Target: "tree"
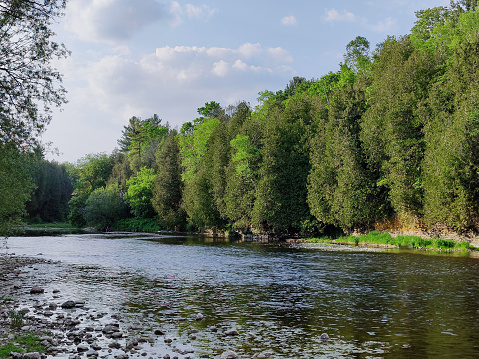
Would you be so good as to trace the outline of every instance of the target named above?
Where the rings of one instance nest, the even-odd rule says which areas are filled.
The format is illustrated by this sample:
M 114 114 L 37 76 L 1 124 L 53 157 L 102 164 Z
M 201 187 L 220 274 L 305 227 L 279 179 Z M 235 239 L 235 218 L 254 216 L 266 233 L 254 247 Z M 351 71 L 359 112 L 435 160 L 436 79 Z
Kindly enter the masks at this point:
M 154 180 L 152 192 L 153 196 L 151 200 L 154 208 L 158 216 L 158 221 L 161 227 L 171 229 L 177 226 L 182 227 L 185 223 L 186 219 L 186 215 L 181 206 L 183 187 L 183 183 L 181 179 L 181 164 L 176 131 L 172 131 L 161 145 L 156 157 L 157 161 L 158 173 Z
M 346 54 L 344 55 L 345 63 L 351 69 L 356 73 L 362 70 L 366 70 L 371 65 L 370 50 L 370 45 L 369 41 L 365 38 L 358 35 L 355 39 L 348 43 L 346 47 Z
M 121 194 L 117 186 L 111 186 L 106 188 L 99 188 L 92 192 L 86 201 L 84 212 L 84 216 L 87 224 L 101 230 L 108 230 L 115 221 L 121 219 L 125 218 L 127 210 Z
M 162 120 L 155 113 L 152 117 L 144 120 L 135 116 L 129 119 L 129 124 L 125 126 L 122 132 L 122 137 L 117 141 L 120 146 L 120 151 L 128 154 L 131 170 L 135 173 L 145 166 L 152 168 L 156 166 L 155 159 L 155 155 L 158 149 L 158 146 L 162 139 L 167 136 L 169 129 L 169 125 L 164 126 L 160 124 Z
M 51 40 L 55 33 L 49 28 L 53 20 L 62 15 L 66 0 L 46 0 L 42 1 L 26 0 L 2 0 L 0 6 L 0 81 L 0 137 L 4 143 L 9 141 L 17 146 L 26 146 L 35 142 L 35 136 L 42 132 L 51 119 L 51 106 L 60 106 L 66 102 L 65 91 L 61 85 L 62 75 L 50 64 L 53 59 L 65 57 L 69 54 L 64 46 Z
M 154 170 L 150 168 L 144 167 L 128 180 L 127 181 L 128 190 L 125 198 L 131 208 L 132 213 L 139 218 L 149 218 L 153 217 L 155 213 L 151 202 L 153 195 L 152 191 L 153 189 L 153 185 L 156 175 Z
M 67 219 L 68 211 L 68 203 L 71 198 L 73 188 L 71 180 L 67 173 L 65 165 L 60 164 L 43 159 L 42 154 L 37 154 L 31 162 L 30 171 L 36 188 L 26 205 L 27 214 L 29 219 L 31 219 L 42 222 L 62 222 Z
M 19 223 L 23 214 L 25 213 L 25 202 L 30 198 L 30 194 L 34 187 L 29 175 L 27 154 L 21 152 L 13 146 L 0 143 L 0 236 L 6 236 L 10 234 L 12 226 Z

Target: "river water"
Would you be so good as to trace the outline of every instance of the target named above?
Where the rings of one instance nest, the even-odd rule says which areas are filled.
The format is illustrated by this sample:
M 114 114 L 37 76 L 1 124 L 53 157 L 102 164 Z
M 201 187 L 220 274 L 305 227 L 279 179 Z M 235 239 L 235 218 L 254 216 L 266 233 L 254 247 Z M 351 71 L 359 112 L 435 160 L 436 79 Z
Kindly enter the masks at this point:
M 71 278 L 51 279 L 52 285 L 71 292 L 73 296 L 101 303 L 120 312 L 132 320 L 177 331 L 179 336 L 187 337 L 192 328 L 199 331 L 190 343 L 196 350 L 190 358 L 199 358 L 201 354 L 216 358 L 223 350 L 234 350 L 247 359 L 258 353 L 273 358 L 479 358 L 479 259 L 447 254 L 401 251 L 359 251 L 352 248 L 321 246 L 296 246 L 232 241 L 191 236 L 178 237 L 149 234 L 111 234 L 107 235 L 69 235 L 53 237 L 11 237 L 2 250 L 7 252 L 61 261 L 73 268 Z M 238 336 L 222 336 L 229 329 L 237 330 Z M 330 338 L 327 342 L 320 339 L 321 333 L 327 333 Z M 205 317 L 202 321 L 194 320 L 199 313 Z

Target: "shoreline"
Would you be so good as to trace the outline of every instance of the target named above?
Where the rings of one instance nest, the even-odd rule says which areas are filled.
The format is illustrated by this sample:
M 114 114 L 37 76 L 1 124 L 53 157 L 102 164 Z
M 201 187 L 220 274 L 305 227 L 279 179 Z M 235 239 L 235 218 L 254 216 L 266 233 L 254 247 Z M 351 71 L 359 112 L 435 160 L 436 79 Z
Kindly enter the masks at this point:
M 177 334 L 158 327 L 145 329 L 140 323 L 133 323 L 123 320 L 121 313 L 112 308 L 104 308 L 100 312 L 98 304 L 92 299 L 79 299 L 73 294 L 54 289 L 47 283 L 52 274 L 56 277 L 70 275 L 64 271 L 68 265 L 40 258 L 25 257 L 12 254 L 0 254 L 0 345 L 0 357 L 15 359 L 27 358 L 32 359 L 41 359 L 49 357 L 74 359 L 87 358 L 114 358 L 118 359 L 137 358 L 171 358 L 186 359 L 194 350 L 188 345 L 181 344 Z M 8 353 L 11 349 L 17 351 Z

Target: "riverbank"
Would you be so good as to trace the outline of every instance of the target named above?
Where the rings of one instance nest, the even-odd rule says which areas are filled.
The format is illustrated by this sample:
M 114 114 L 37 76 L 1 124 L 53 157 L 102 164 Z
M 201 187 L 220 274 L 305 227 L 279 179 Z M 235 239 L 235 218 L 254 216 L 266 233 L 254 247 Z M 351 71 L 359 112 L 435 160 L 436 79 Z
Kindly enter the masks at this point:
M 356 236 L 345 236 L 334 239 L 328 237 L 316 238 L 312 238 L 301 240 L 302 242 L 313 243 L 325 243 L 349 245 L 368 247 L 395 248 L 405 248 L 423 250 L 458 251 L 479 251 L 479 248 L 472 246 L 468 241 L 460 241 L 460 242 L 448 239 L 434 238 L 425 238 L 417 236 L 412 236 L 402 235 L 394 236 L 386 232 L 373 231 L 367 234 Z
M 0 358 L 20 359 L 24 358 L 39 359 L 50 357 L 74 359 L 87 358 L 114 358 L 118 359 L 135 358 L 189 359 L 198 358 L 237 359 L 245 357 L 227 349 L 209 348 L 210 355 L 194 349 L 192 341 L 206 332 L 219 337 L 221 342 L 227 345 L 231 341 L 235 341 L 239 334 L 235 329 L 228 329 L 202 326 L 203 316 L 198 313 L 189 318 L 176 318 L 173 322 L 166 320 L 161 324 L 153 321 L 147 307 L 141 316 L 133 320 L 125 312 L 107 297 L 118 298 L 126 293 L 102 293 L 102 297 L 98 297 L 94 292 L 85 293 L 75 278 L 87 276 L 94 277 L 100 275 L 99 281 L 108 280 L 122 286 L 129 282 L 141 280 L 133 274 L 121 272 L 104 273 L 104 269 L 88 267 L 82 268 L 44 259 L 0 254 Z M 145 284 L 143 298 L 151 298 L 151 285 Z M 178 325 L 191 328 L 178 333 Z M 158 287 L 160 282 L 154 281 L 152 285 Z M 266 357 L 259 353 L 254 358 Z M 173 298 L 178 294 L 172 293 Z
M 0 292 L 2 296 L 0 300 L 0 358 L 25 358 L 36 359 L 50 357 L 66 358 L 99 357 L 114 357 L 118 359 L 137 357 L 186 358 L 183 351 L 174 346 L 169 348 L 171 356 L 166 352 L 173 339 L 164 339 L 165 345 L 161 345 L 159 339 L 167 334 L 159 328 L 153 328 L 146 334 L 143 327 L 138 324 L 125 324 L 119 314 L 109 308 L 103 311 L 97 311 L 99 306 L 90 299 L 80 300 L 75 296 L 50 287 L 51 279 L 70 275 L 67 267 L 60 263 L 38 258 L 20 257 L 13 255 L 0 255 Z M 181 356 L 172 354 L 178 351 Z

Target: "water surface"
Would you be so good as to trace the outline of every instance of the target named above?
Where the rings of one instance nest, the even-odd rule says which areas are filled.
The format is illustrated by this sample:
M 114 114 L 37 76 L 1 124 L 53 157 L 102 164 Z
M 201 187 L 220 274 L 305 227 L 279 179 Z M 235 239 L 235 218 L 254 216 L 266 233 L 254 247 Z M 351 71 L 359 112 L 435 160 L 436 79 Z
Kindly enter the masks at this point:
M 417 252 L 386 252 L 334 251 L 274 244 L 242 243 L 193 237 L 178 237 L 154 235 L 113 234 L 109 235 L 69 235 L 58 237 L 24 237 L 10 238 L 2 250 L 19 255 L 39 255 L 78 267 L 76 294 L 103 301 L 133 319 L 177 329 L 186 337 L 191 328 L 200 330 L 190 344 L 197 349 L 191 358 L 199 358 L 203 352 L 214 357 L 226 349 L 238 351 L 246 359 L 257 353 L 271 352 L 273 358 L 367 358 L 372 357 L 409 358 L 424 358 L 479 357 L 479 260 L 465 256 L 433 255 Z M 226 338 L 222 333 L 233 327 L 240 335 Z M 320 339 L 321 333 L 328 333 L 330 340 L 326 342 Z M 199 312 L 206 318 L 199 323 L 194 319 Z

